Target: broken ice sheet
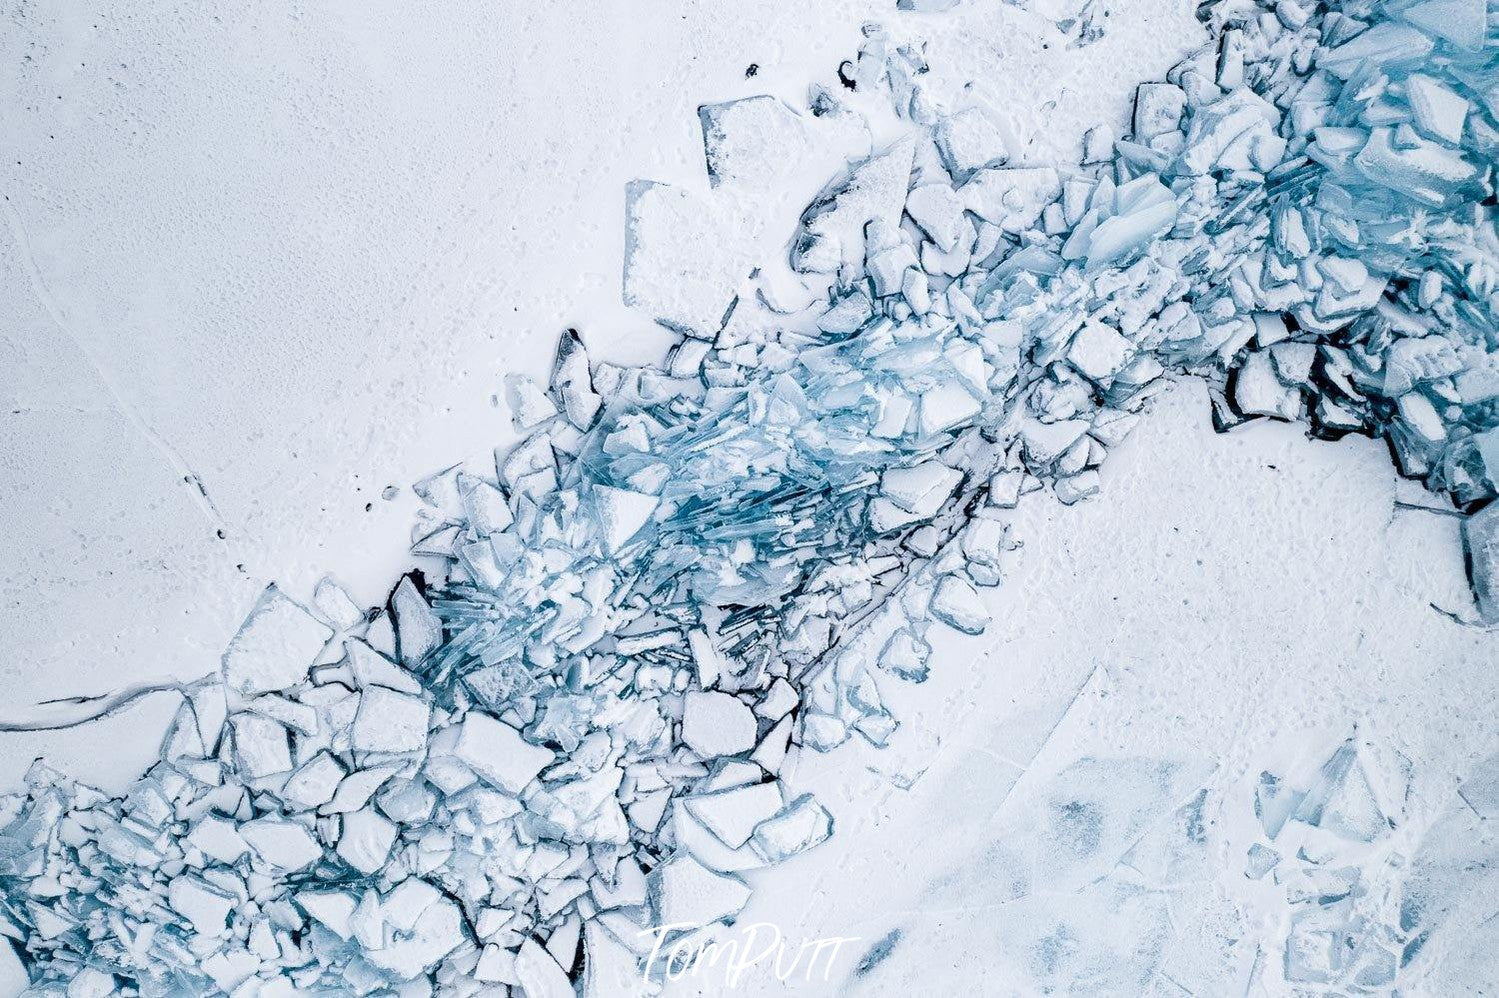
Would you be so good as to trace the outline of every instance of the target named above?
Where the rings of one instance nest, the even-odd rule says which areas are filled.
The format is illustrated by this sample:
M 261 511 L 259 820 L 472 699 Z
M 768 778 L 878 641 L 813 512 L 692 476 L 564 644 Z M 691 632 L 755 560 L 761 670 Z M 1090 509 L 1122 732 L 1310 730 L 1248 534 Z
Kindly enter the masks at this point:
M 887 89 L 911 134 L 837 172 L 803 211 L 785 262 L 758 259 L 770 221 L 729 208 L 727 197 L 796 183 L 773 136 L 820 156 L 823 134 L 867 136 L 823 94 L 809 120 L 768 97 L 702 109 L 710 193 L 642 182 L 629 188 L 625 299 L 684 336 L 661 366 L 599 364 L 565 332 L 547 386 L 512 378 L 506 389 L 524 440 L 486 469 L 449 468 L 422 482 L 418 551 L 447 569 L 399 583 L 386 610 L 358 614 L 333 590 L 319 589 L 312 612 L 268 589 L 223 658 L 223 686 L 193 687 L 157 767 L 118 802 L 38 769 L 4 822 L 7 909 L 40 981 L 102 988 L 95 964 L 158 993 L 262 988 L 412 992 L 462 979 L 544 993 L 568 988 L 579 938 L 587 977 L 604 961 L 623 977 L 644 918 L 725 921 L 742 911 L 749 889 L 734 874 L 811 849 L 833 833 L 833 812 L 777 779 L 797 752 L 857 743 L 906 788 L 929 766 L 941 733 L 905 722 L 881 698 L 888 680 L 926 677 L 933 621 L 976 635 L 989 619 L 975 586 L 998 584 L 1006 533 L 994 515 L 1047 485 L 1061 502 L 1082 501 L 1168 371 L 1208 377 L 1223 430 L 1258 417 L 1308 421 L 1314 435 L 1385 434 L 1401 467 L 1464 510 L 1469 568 L 1481 618 L 1493 618 L 1496 433 L 1491 195 L 1492 105 L 1484 5 L 1440 0 L 1354 15 L 1281 0 L 1272 11 L 1210 10 L 1215 43 L 1137 93 L 1132 135 L 1091 130 L 1083 163 L 1012 166 L 988 110 L 940 108 L 926 92 L 921 55 L 871 28 L 850 80 Z M 1287 975 L 1320 988 L 1334 977 L 1384 987 L 1396 952 L 1387 931 L 1335 907 L 1366 881 L 1324 861 L 1351 847 L 1377 848 L 1400 815 L 1359 746 L 1336 753 L 1312 783 L 1265 782 L 1257 799 L 1263 837 L 1242 868 L 1294 904 Z M 1088 881 L 1071 911 L 1043 902 L 997 917 L 1037 945 L 1126 919 L 1163 940 L 1169 914 L 1157 892 L 1112 878 L 1129 842 L 1133 875 L 1172 875 L 1192 865 L 1145 853 L 1168 836 L 1148 814 L 1184 815 L 1170 767 L 1092 759 L 1079 764 L 1040 808 L 1054 848 L 1014 841 Z M 1088 974 L 1143 991 L 1149 953 L 1078 944 L 1047 966 L 1048 987 Z M 1411 925 L 1442 922 L 1442 861 L 1460 835 L 1420 856 Z M 1067 27 L 1084 43 L 1096 30 L 1094 7 Z

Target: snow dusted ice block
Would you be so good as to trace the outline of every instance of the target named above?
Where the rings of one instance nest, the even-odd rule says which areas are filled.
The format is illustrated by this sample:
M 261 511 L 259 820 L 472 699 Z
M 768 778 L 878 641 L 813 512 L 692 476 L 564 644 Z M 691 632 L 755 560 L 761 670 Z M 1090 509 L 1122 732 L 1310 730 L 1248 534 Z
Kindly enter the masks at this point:
M 646 181 L 632 182 L 626 194 L 626 260 L 623 289 L 624 303 L 641 309 L 666 326 L 702 338 L 712 338 L 723 325 L 739 285 L 753 269 L 755 261 L 743 242 L 723 238 L 733 223 L 733 215 L 719 202 L 685 189 Z
M 555 758 L 554 753 L 544 748 L 527 743 L 515 729 L 498 720 L 480 713 L 471 713 L 462 721 L 451 751 L 452 757 L 463 763 L 476 774 L 497 788 L 513 793 L 519 793 Z
M 279 690 L 301 682 L 321 649 L 334 632 L 273 585 L 266 589 L 224 654 L 222 665 L 223 676 L 229 687 L 243 695 Z

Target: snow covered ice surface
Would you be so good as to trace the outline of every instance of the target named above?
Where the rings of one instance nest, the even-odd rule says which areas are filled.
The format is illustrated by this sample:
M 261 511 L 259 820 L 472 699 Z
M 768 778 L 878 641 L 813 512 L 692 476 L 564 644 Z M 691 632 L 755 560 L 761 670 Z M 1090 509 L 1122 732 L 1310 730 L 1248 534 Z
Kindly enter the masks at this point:
M 859 993 L 1478 993 L 1499 977 L 1499 745 L 1492 728 L 1499 605 L 1499 238 L 1493 215 L 1499 84 L 1483 0 L 1343 5 L 1222 3 L 1201 6 L 1202 47 L 1138 80 L 1128 124 L 1098 119 L 1069 140 L 1015 114 L 985 84 L 950 76 L 1004 24 L 1035 25 L 1098 75 L 1114 30 L 1108 8 L 1020 10 L 902 1 L 805 100 L 762 94 L 700 107 L 704 184 L 635 180 L 626 188 L 622 300 L 672 334 L 662 362 L 602 358 L 589 330 L 561 330 L 545 384 L 512 370 L 500 389 L 521 441 L 419 480 L 411 550 L 424 560 L 369 611 L 329 578 L 306 601 L 269 586 L 205 680 L 128 689 L 115 699 L 54 704 L 7 727 L 71 727 L 167 687 L 181 699 L 156 764 L 117 796 L 39 762 L 0 813 L 0 922 L 33 994 L 623 994 L 747 988 Z M 1210 579 L 1183 566 L 1140 564 L 1151 537 L 1114 552 L 1082 545 L 1111 478 L 1155 449 L 1181 458 L 1143 493 L 1199 525 L 1201 548 L 1263 544 L 1281 563 Z M 1045 655 L 1063 636 L 1009 630 L 1044 578 L 1055 574 L 1101 632 L 1137 612 L 1104 601 L 1181 603 L 1180 625 L 1222 638 L 1220 660 L 1154 673 L 1141 646 L 1182 641 L 1168 629 Z M 1227 493 L 1253 487 L 1196 462 L 1206 421 L 1220 432 L 1322 437 L 1348 476 L 1347 494 L 1310 496 L 1319 466 L 1285 467 L 1251 531 L 1214 522 Z M 1314 576 L 1339 558 L 1381 568 L 1390 586 L 1323 593 L 1324 635 L 1286 632 L 1284 575 Z M 819 968 L 745 962 L 743 928 L 763 923 L 849 944 Z M 967 675 L 949 666 L 976 635 L 993 641 Z M 1385 445 L 1403 484 L 1378 476 L 1366 437 Z M 1412 618 L 1401 589 L 1441 595 Z M 729 966 L 693 964 L 707 939 Z

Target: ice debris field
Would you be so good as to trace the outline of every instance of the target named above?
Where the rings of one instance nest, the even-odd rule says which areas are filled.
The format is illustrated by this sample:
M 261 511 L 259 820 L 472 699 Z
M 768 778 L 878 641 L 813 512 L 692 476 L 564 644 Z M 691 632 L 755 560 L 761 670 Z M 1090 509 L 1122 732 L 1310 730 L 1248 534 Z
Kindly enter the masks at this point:
M 1499 256 L 1494 167 L 1499 141 L 1499 57 L 1485 0 L 1320 4 L 1205 5 L 1212 43 L 1160 80 L 1139 85 L 1130 135 L 1089 132 L 1083 163 L 1008 167 L 1004 136 L 981 107 L 949 112 L 925 93 L 923 53 L 871 27 L 844 84 L 889 94 L 908 134 L 835 178 L 803 212 L 785 267 L 755 270 L 753 291 L 726 303 L 698 291 L 691 269 L 669 290 L 648 279 L 681 257 L 682 193 L 647 182 L 631 187 L 625 296 L 681 335 L 663 367 L 594 362 L 577 332 L 561 335 L 550 385 L 511 377 L 505 391 L 524 442 L 498 455 L 493 476 L 452 468 L 415 486 L 425 506 L 414 550 L 450 567 L 401 579 L 385 607 L 365 611 L 329 580 L 305 607 L 272 586 L 257 603 L 211 679 L 188 686 L 158 763 L 118 799 L 38 763 L 0 816 L 0 928 L 17 946 L 38 995 L 321 994 L 604 996 L 652 992 L 674 971 L 669 958 L 648 967 L 658 925 L 693 931 L 734 919 L 751 895 L 743 873 L 824 846 L 837 814 L 780 778 L 788 753 L 890 739 L 901 720 L 882 704 L 881 685 L 927 677 L 933 627 L 980 635 L 989 621 L 977 589 L 1003 584 L 1011 509 L 1033 492 L 1073 504 L 1099 491 L 1099 467 L 1153 395 L 1178 374 L 1206 378 L 1220 430 L 1260 417 L 1304 423 L 1318 437 L 1381 436 L 1400 471 L 1462 517 L 1475 628 L 1499 623 Z M 1265 955 L 1288 988 L 1345 993 L 1419 987 L 1432 934 L 1454 931 L 1498 889 L 1499 759 L 1470 777 L 1446 817 L 1402 848 L 1416 857 L 1392 896 L 1365 887 L 1402 829 L 1401 762 L 1353 739 L 1302 783 L 1266 771 L 1253 801 L 1264 835 L 1243 859 L 1245 876 L 1274 883 L 1294 910 L 1283 951 Z M 765 178 L 767 141 L 814 141 L 849 112 L 823 90 L 804 114 L 769 96 L 702 108 L 707 165 L 714 185 Z M 1198 798 L 1178 815 L 1191 840 Z

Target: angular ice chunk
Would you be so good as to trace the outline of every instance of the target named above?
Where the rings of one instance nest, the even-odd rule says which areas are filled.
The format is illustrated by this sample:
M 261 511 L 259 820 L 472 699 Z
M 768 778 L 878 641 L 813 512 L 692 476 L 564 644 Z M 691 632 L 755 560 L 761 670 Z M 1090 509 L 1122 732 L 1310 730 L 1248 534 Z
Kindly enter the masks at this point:
M 505 377 L 506 400 L 511 412 L 513 422 L 517 430 L 528 430 L 558 415 L 558 407 L 532 378 L 517 374 L 510 374 Z
M 750 888 L 738 877 L 709 870 L 691 856 L 678 854 L 655 868 L 648 878 L 650 900 L 655 913 L 655 924 L 659 926 L 676 925 L 703 926 L 730 918 L 742 910 L 749 898 Z
M 240 827 L 241 834 L 258 856 L 268 864 L 282 871 L 293 872 L 304 868 L 322 857 L 322 849 L 307 828 L 295 822 L 271 817 L 263 817 L 248 822 Z
M 441 622 L 415 585 L 411 576 L 403 578 L 394 591 L 390 601 L 395 620 L 400 660 L 409 667 L 415 667 L 442 642 L 442 627 Z
M 1295 820 L 1327 829 L 1343 837 L 1364 842 L 1372 841 L 1379 833 L 1388 831 L 1389 825 L 1376 800 L 1360 761 L 1355 743 L 1351 741 L 1342 745 L 1323 767 L 1316 781 L 1296 808 L 1293 816 Z
M 976 591 L 969 583 L 956 576 L 949 575 L 943 577 L 938 583 L 930 605 L 932 615 L 944 623 L 964 633 L 972 635 L 981 634 L 990 622 L 990 614 Z
M 953 381 L 946 381 L 920 394 L 918 426 L 922 435 L 930 435 L 954 429 L 974 419 L 982 410 L 982 404 L 960 384 Z
M 593 490 L 594 504 L 601 531 L 600 540 L 606 554 L 614 554 L 639 533 L 651 519 L 659 505 L 659 497 L 605 485 L 594 485 Z
M 1248 878 L 1256 880 L 1261 878 L 1278 864 L 1282 857 L 1276 850 L 1264 846 L 1258 843 L 1253 843 L 1250 848 L 1247 855 L 1245 874 Z
M 352 727 L 352 745 L 357 752 L 385 752 L 398 753 L 419 751 L 426 746 L 430 707 L 422 698 L 404 694 L 378 686 L 371 686 L 363 690 Z
M 529 998 L 575 998 L 575 991 L 567 975 L 550 953 L 536 943 L 534 939 L 528 938 L 522 943 L 515 960 L 515 972 L 522 992 Z
M 778 782 L 769 782 L 713 793 L 690 796 L 684 799 L 684 804 L 691 815 L 727 845 L 735 849 L 744 845 L 759 824 L 779 812 L 783 807 L 784 799 Z
M 832 835 L 834 823 L 831 814 L 810 794 L 804 794 L 789 805 L 781 813 L 757 826 L 751 840 L 753 847 L 769 862 L 779 862 L 806 851 L 825 841 Z
M 543 747 L 530 744 L 512 727 L 486 714 L 470 710 L 459 727 L 459 732 L 451 754 L 492 785 L 513 794 L 519 794 L 545 768 L 555 759 L 555 753 Z
M 909 467 L 888 468 L 880 477 L 880 491 L 903 510 L 927 516 L 933 515 L 962 479 L 962 473 L 937 461 L 930 461 Z
M 952 252 L 958 245 L 964 231 L 965 211 L 962 199 L 948 185 L 939 183 L 920 186 L 913 189 L 906 200 L 905 210 L 943 253 Z
M 931 653 L 931 646 L 927 641 L 908 628 L 903 628 L 891 636 L 881 654 L 880 663 L 883 668 L 902 679 L 912 682 L 923 682 L 929 674 L 928 659 Z
M 602 404 L 602 399 L 594 390 L 587 352 L 576 329 L 568 328 L 561 335 L 555 356 L 552 377 L 552 388 L 561 401 L 563 411 L 571 423 L 580 430 L 587 430 L 592 424 Z
M 954 179 L 960 182 L 966 181 L 975 170 L 1004 163 L 1008 156 L 1003 135 L 991 115 L 981 107 L 972 107 L 941 119 L 936 130 L 937 145 L 944 164 Z
M 195 933 L 210 938 L 225 936 L 229 930 L 228 919 L 236 904 L 235 898 L 211 886 L 198 876 L 185 873 L 172 878 L 167 893 L 168 902 L 174 911 L 186 918 Z
M 1391 127 L 1371 129 L 1367 142 L 1354 158 L 1354 163 L 1368 179 L 1433 207 L 1441 208 L 1455 202 L 1476 183 L 1480 169 L 1458 150 L 1411 135 L 1409 141 L 1400 141 Z
M 199 821 L 185 839 L 188 843 L 210 858 L 226 864 L 234 864 L 250 848 L 234 823 L 220 817 L 209 815 Z
M 712 339 L 722 327 L 740 284 L 748 277 L 756 262 L 756 241 L 744 237 L 745 221 L 722 201 L 678 187 L 646 181 L 632 181 L 626 190 L 626 241 L 623 292 L 625 304 L 641 310 L 668 327 L 699 338 Z
M 1484 47 L 1487 30 L 1487 5 L 1485 0 L 1426 0 L 1399 11 L 1397 15 L 1435 37 L 1445 39 L 1461 48 L 1476 52 Z
M 419 695 L 422 690 L 421 684 L 415 677 L 375 650 L 363 641 L 351 639 L 346 645 L 349 666 L 355 680 L 361 688 L 380 687 L 411 695 Z
M 222 658 L 222 670 L 225 681 L 234 691 L 249 695 L 286 689 L 305 681 L 309 668 L 334 631 L 298 604 L 286 596 L 273 584 L 267 587 L 229 645 Z
M 1267 351 L 1251 352 L 1235 374 L 1232 384 L 1234 405 L 1238 412 L 1247 416 L 1268 416 L 1292 421 L 1300 416 L 1301 409 L 1300 392 L 1283 384 L 1276 375 L 1270 355 Z
M 410 980 L 429 970 L 446 956 L 465 942 L 467 938 L 462 914 L 457 904 L 445 897 L 440 897 L 425 908 L 408 930 L 396 932 L 388 945 L 365 953 L 365 959 L 374 966 L 393 973 L 399 980 Z
M 384 866 L 397 834 L 397 826 L 371 808 L 365 808 L 343 815 L 342 828 L 335 853 L 353 868 L 364 874 L 374 874 Z
M 1439 81 L 1427 75 L 1416 73 L 1406 79 L 1407 96 L 1418 126 L 1429 136 L 1454 145 L 1460 142 L 1470 105 L 1466 99 Z
M 323 618 L 339 630 L 346 630 L 360 624 L 364 619 L 364 615 L 345 589 L 330 577 L 324 577 L 316 586 L 313 601 L 314 605 Z
M 314 809 L 332 800 L 336 791 L 346 774 L 343 765 L 328 752 L 322 751 L 299 767 L 288 780 L 280 796 L 288 803 L 301 810 Z
M 288 771 L 293 767 L 287 730 L 280 724 L 268 718 L 252 714 L 235 715 L 232 722 L 236 765 L 247 779 L 257 779 Z
M 1401 67 L 1415 68 L 1423 62 L 1434 47 L 1431 39 L 1420 31 L 1392 21 L 1382 21 L 1322 56 L 1318 63 L 1319 67 L 1343 79 L 1347 79 L 1371 63 L 1386 70 Z M 1465 7 L 1469 4 L 1451 3 L 1453 7 Z M 1413 12 L 1407 11 L 1404 16 L 1411 18 Z
M 1132 350 L 1131 343 L 1111 327 L 1101 322 L 1090 320 L 1084 324 L 1081 330 L 1074 336 L 1067 353 L 1067 360 L 1074 368 L 1094 382 L 1105 383 L 1122 367 Z
M 1186 103 L 1186 94 L 1178 87 L 1169 83 L 1147 82 L 1137 87 L 1133 121 L 1134 136 L 1138 141 L 1147 142 L 1158 135 L 1179 131 Z
M 1049 167 L 1021 168 L 986 168 L 976 172 L 958 192 L 968 210 L 1009 232 L 1017 233 L 1036 225 L 1045 206 L 1061 196 L 1061 184 L 1056 170 Z
M 738 754 L 755 748 L 757 725 L 753 711 L 741 701 L 729 694 L 715 691 L 704 692 L 692 691 L 685 694 L 681 729 L 683 741 L 702 758 L 710 758 Z

